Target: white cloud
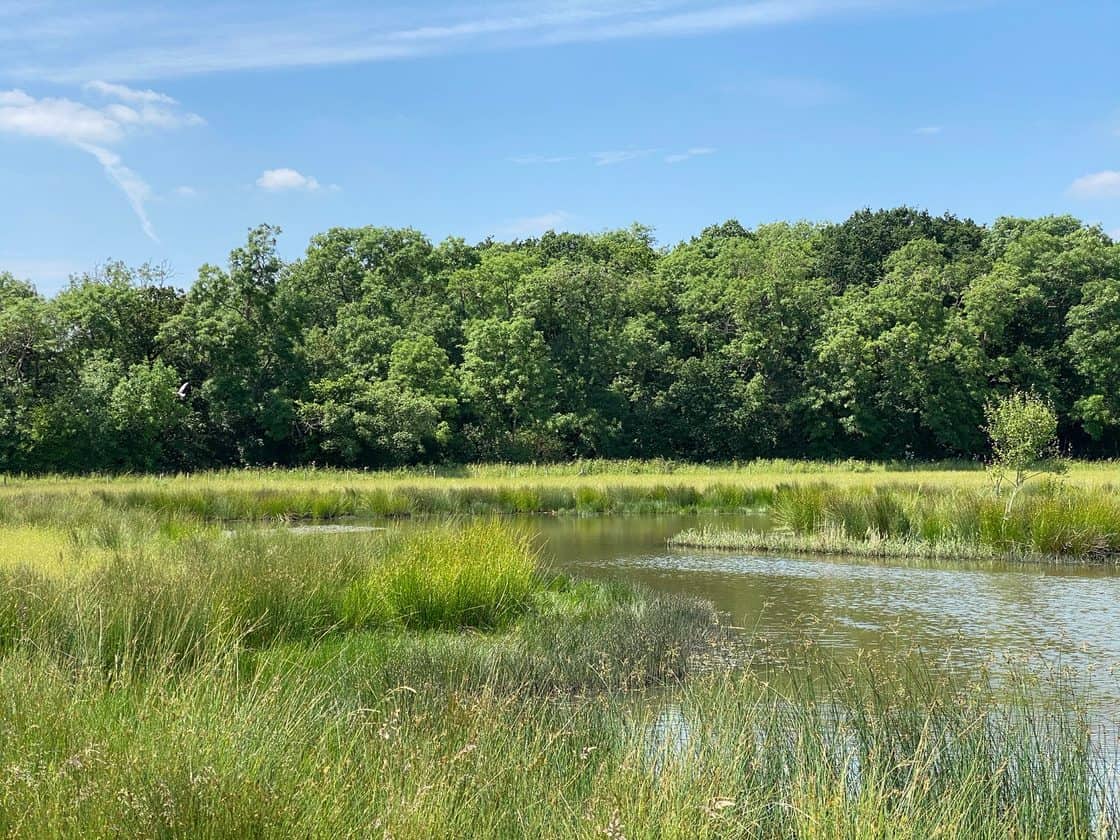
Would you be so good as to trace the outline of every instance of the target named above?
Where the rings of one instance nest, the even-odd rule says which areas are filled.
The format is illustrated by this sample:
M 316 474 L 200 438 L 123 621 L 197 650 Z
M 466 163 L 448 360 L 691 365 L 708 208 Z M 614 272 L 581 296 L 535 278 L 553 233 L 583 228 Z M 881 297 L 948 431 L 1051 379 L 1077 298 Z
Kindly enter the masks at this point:
M 102 81 L 94 81 L 86 83 L 83 87 L 115 102 L 103 108 L 103 112 L 122 125 L 145 126 L 167 129 L 204 124 L 205 120 L 197 114 L 177 110 L 178 101 L 168 95 L 149 89 L 142 90 Z
M 74 143 L 115 143 L 123 137 L 124 127 L 108 114 L 80 103 L 66 99 L 47 98 L 37 99 L 20 90 L 0 91 L 0 131 L 34 137 L 51 139 Z
M 158 240 L 146 211 L 145 203 L 151 196 L 151 190 L 148 184 L 133 171 L 124 165 L 119 155 L 109 149 L 87 144 L 78 145 L 96 158 L 112 181 L 123 191 L 139 220 L 144 233 L 154 241 Z
M 941 134 L 943 131 L 943 127 L 932 125 L 930 126 L 923 126 L 915 129 L 913 133 L 920 136 L 932 136 Z
M 664 159 L 666 163 L 672 164 L 682 162 L 696 157 L 714 154 L 716 150 L 710 147 L 693 147 L 684 152 L 667 155 Z
M 279 168 L 277 169 L 265 170 L 256 182 L 257 186 L 264 190 L 273 192 L 291 190 L 297 190 L 313 192 L 318 190 L 322 187 L 316 178 L 305 175 L 294 169 L 288 168 Z
M 213 0 L 201 0 L 192 7 L 137 9 L 130 15 L 102 8 L 67 14 L 51 3 L 21 17 L 0 36 L 11 47 L 0 54 L 0 74 L 75 82 L 93 78 L 146 79 L 235 70 L 399 60 L 447 53 L 623 39 L 680 37 L 793 24 L 821 19 L 918 8 L 927 9 L 931 4 L 908 0 L 700 0 L 609 0 L 597 3 L 550 0 L 514 5 L 496 0 L 482 0 L 469 15 L 466 6 L 436 8 L 419 4 L 394 11 L 383 4 L 359 4 L 350 10 L 299 4 L 280 4 L 271 15 L 261 18 L 253 4 L 220 4 Z M 120 101 L 136 102 L 155 93 L 101 82 L 93 90 L 111 90 Z M 953 8 L 958 0 L 933 0 L 937 7 Z
M 177 112 L 171 109 L 155 105 L 145 104 L 137 108 L 119 103 L 115 103 L 105 107 L 104 112 L 122 125 L 139 126 L 146 126 L 163 129 L 172 129 L 205 124 L 205 120 L 197 114 L 186 112 Z
M 203 123 L 198 115 L 174 111 L 175 100 L 153 91 L 138 91 L 119 85 L 92 82 L 89 88 L 102 95 L 128 99 L 136 104 L 136 108 L 117 102 L 98 108 L 66 98 L 36 98 L 19 89 L 0 91 L 0 132 L 58 142 L 78 148 L 95 158 L 113 183 L 121 189 L 137 217 L 145 234 L 154 240 L 158 239 L 146 211 L 146 204 L 151 197 L 151 188 L 137 173 L 128 167 L 111 147 L 123 140 L 129 132 L 141 127 L 164 130 Z
M 592 156 L 597 166 L 607 166 L 614 165 L 650 156 L 657 151 L 654 149 L 630 149 L 628 150 L 619 150 L 600 152 L 596 153 Z
M 193 187 L 186 185 L 176 187 L 173 191 L 174 195 L 181 198 L 194 198 L 199 195 L 198 191 Z
M 1115 242 L 1120 242 L 1120 227 L 1117 227 L 1108 233 L 1111 239 Z
M 1084 199 L 1120 197 L 1120 171 L 1106 170 L 1077 178 L 1068 189 L 1068 194 L 1073 197 Z
M 538 215 L 525 217 L 513 220 L 499 227 L 495 234 L 504 238 L 515 239 L 540 236 L 547 231 L 557 229 L 569 224 L 573 217 L 569 212 L 561 210 L 557 210 Z

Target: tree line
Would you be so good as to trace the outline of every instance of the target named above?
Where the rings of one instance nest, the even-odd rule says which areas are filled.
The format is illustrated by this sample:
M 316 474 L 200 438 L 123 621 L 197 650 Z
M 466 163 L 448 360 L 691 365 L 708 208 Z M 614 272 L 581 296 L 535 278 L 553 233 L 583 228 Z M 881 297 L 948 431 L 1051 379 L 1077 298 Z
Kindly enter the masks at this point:
M 840 224 L 776 223 L 748 229 L 730 220 L 668 250 L 656 247 L 650 229 L 639 227 L 596 234 L 555 233 L 511 243 L 450 238 L 436 245 L 413 229 L 335 228 L 314 237 L 302 258 L 287 263 L 277 255 L 276 227 L 256 227 L 223 267 L 205 264 L 187 291 L 172 286 L 161 268 L 108 263 L 49 298 L 7 272 L 0 275 L 0 470 L 12 472 L 164 471 L 246 464 L 323 464 L 378 467 L 422 462 L 664 456 L 693 459 L 743 459 L 757 457 L 977 457 L 985 454 L 984 406 L 1011 393 L 1033 393 L 1054 407 L 1063 446 L 1082 456 L 1116 455 L 1120 446 L 1120 243 L 1072 217 L 1001 218 L 989 226 L 909 208 L 858 212 Z

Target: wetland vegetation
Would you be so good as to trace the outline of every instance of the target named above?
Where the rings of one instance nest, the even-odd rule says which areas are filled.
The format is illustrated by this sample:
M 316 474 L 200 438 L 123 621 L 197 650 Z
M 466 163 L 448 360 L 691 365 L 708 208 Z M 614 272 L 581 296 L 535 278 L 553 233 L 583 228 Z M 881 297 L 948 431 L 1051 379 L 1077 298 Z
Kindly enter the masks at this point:
M 541 562 L 531 518 L 435 516 L 385 531 L 298 534 L 230 522 L 228 515 L 324 517 L 361 511 L 310 507 L 309 500 L 383 493 L 481 493 L 485 499 L 516 499 L 533 486 L 576 500 L 585 486 L 610 499 L 654 498 L 690 511 L 707 498 L 711 511 L 803 504 L 824 493 L 822 474 L 868 501 L 894 489 L 898 473 L 878 465 L 691 467 L 681 464 L 591 464 L 567 468 L 486 467 L 455 476 L 320 472 L 225 473 L 171 478 L 9 480 L 0 492 L 0 831 L 12 836 L 603 837 L 1095 837 L 1112 835 L 1118 818 L 1111 759 L 1075 683 L 1056 672 L 1047 691 L 1026 677 L 934 669 L 905 645 L 890 657 L 840 662 L 821 649 L 757 661 L 750 634 L 733 632 L 707 601 L 622 583 L 572 579 Z M 1112 478 L 1102 466 L 1074 466 L 1064 479 L 1103 492 Z M 948 476 L 973 481 L 976 471 L 935 471 L 950 494 Z M 773 468 L 791 480 L 773 485 Z M 486 513 L 515 511 L 495 502 Z

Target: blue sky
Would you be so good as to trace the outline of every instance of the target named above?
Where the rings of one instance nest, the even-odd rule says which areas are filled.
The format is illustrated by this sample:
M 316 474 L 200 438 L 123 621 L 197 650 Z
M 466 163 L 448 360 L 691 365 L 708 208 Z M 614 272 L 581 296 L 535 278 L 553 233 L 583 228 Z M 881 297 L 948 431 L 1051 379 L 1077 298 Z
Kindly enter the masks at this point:
M 107 2 L 0 0 L 0 267 L 34 281 L 46 293 L 61 287 L 67 275 L 112 258 L 167 263 L 179 285 L 190 284 L 201 262 L 221 262 L 254 223 L 280 224 L 284 256 L 298 257 L 312 234 L 336 225 L 415 226 L 436 239 L 530 236 L 549 228 L 594 231 L 641 221 L 669 245 L 729 216 L 751 225 L 777 219 L 840 220 L 858 207 L 909 204 L 990 221 L 997 216 L 1070 212 L 1120 236 L 1120 3 L 938 0 L 568 0 L 381 3 Z

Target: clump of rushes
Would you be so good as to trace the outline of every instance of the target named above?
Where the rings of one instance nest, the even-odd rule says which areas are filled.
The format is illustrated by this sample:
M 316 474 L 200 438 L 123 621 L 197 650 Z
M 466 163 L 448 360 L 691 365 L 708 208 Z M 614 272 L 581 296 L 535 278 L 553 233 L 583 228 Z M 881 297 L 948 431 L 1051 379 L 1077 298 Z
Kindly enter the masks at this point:
M 442 524 L 389 539 L 368 572 L 343 595 L 345 621 L 359 627 L 395 622 L 412 629 L 493 628 L 501 626 L 525 610 L 533 590 L 537 589 L 535 552 L 528 535 L 491 520 L 464 524 Z
M 50 553 L 59 541 L 32 541 L 19 561 L 0 564 L 0 654 L 18 649 L 44 651 L 68 666 L 117 676 L 159 670 L 183 672 L 214 655 L 230 650 L 263 648 L 282 642 L 315 641 L 359 630 L 378 629 L 440 630 L 466 628 L 486 630 L 502 627 L 523 613 L 544 585 L 535 575 L 536 560 L 530 537 L 492 520 L 440 525 L 390 538 L 383 534 L 301 537 L 284 533 L 247 533 L 226 538 L 203 534 L 142 550 L 99 553 L 95 561 L 77 547 L 70 549 L 87 560 L 61 562 Z
M 1062 561 L 1116 561 L 1120 555 L 1120 497 L 1108 487 L 1087 489 L 1053 482 L 1025 488 L 1012 507 L 986 489 L 946 489 L 928 486 L 892 485 L 862 488 L 840 487 L 826 484 L 788 485 L 777 487 L 772 514 L 776 527 L 772 531 L 736 532 L 715 528 L 689 530 L 672 538 L 672 545 L 715 549 L 820 552 L 878 557 L 912 557 L 934 559 Z

